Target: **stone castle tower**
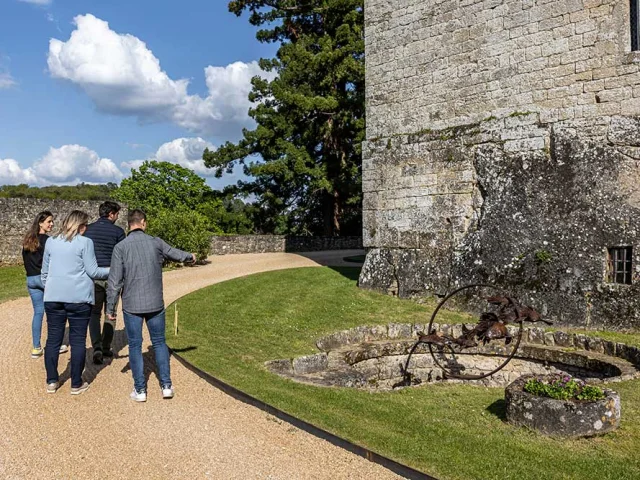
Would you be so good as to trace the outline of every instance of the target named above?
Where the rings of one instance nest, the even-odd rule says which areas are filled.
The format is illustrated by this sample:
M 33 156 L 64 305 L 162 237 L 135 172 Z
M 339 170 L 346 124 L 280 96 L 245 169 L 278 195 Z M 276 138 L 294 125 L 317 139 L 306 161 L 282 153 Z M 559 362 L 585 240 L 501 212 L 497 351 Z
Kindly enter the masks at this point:
M 640 324 L 640 52 L 638 28 L 638 0 L 365 0 L 366 34 L 367 136 L 363 154 L 364 244 L 369 251 L 360 279 L 361 287 L 396 293 L 400 296 L 441 295 L 465 284 L 483 282 L 500 284 L 556 322 L 621 328 Z

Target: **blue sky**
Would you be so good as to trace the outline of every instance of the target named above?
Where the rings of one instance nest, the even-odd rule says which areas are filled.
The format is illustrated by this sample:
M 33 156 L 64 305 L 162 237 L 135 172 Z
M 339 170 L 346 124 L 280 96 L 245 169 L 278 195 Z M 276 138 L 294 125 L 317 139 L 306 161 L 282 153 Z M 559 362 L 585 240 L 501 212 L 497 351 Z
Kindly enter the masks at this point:
M 247 115 L 249 79 L 260 71 L 254 61 L 274 54 L 277 47 L 258 43 L 246 17 L 238 18 L 228 12 L 226 0 L 203 1 L 125 0 L 95 1 L 83 0 L 0 0 L 0 184 L 30 183 L 37 185 L 116 181 L 145 159 L 156 158 L 189 166 L 205 176 L 206 172 L 198 161 L 203 146 L 215 147 L 225 141 L 239 138 L 242 126 L 253 126 Z M 215 186 L 235 182 L 234 178 L 218 180 L 209 177 L 209 183 Z

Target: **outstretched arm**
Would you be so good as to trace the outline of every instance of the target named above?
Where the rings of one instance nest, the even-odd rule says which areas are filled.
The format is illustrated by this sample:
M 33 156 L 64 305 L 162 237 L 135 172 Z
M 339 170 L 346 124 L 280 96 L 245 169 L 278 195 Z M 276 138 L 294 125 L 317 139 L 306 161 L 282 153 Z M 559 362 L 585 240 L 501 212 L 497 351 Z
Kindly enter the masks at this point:
M 179 262 L 195 262 L 196 259 L 194 254 L 177 249 L 169 245 L 161 239 L 156 237 L 156 240 L 164 258 L 172 261 Z

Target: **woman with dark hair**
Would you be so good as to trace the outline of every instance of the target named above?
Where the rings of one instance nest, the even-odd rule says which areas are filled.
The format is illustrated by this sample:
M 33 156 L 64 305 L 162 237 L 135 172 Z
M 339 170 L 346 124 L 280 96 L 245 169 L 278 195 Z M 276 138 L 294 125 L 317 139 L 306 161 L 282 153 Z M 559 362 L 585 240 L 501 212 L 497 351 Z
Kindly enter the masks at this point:
M 71 349 L 71 395 L 81 394 L 89 388 L 89 384 L 83 381 L 82 376 L 85 364 L 87 330 L 92 307 L 95 302 L 94 289 L 94 280 L 107 279 L 110 270 L 98 266 L 92 240 L 83 236 L 90 217 L 82 211 L 76 210 L 66 216 L 59 234 L 47 241 L 44 253 L 41 275 L 44 288 L 44 305 L 47 316 L 48 334 L 45 349 L 45 360 L 47 393 L 55 393 L 59 387 L 58 360 L 66 323 L 69 322 L 69 337 Z
M 41 278 L 41 270 L 45 245 L 50 236 L 46 235 L 51 232 L 54 224 L 53 215 L 50 211 L 42 211 L 35 218 L 30 228 L 24 237 L 22 245 L 22 255 L 27 277 L 27 287 L 32 303 L 34 312 L 32 320 L 32 343 L 31 358 L 40 358 L 43 354 L 43 349 L 41 346 L 41 337 L 42 323 L 44 315 L 44 288 Z M 68 349 L 66 345 L 62 345 L 60 349 L 60 353 L 65 353 Z

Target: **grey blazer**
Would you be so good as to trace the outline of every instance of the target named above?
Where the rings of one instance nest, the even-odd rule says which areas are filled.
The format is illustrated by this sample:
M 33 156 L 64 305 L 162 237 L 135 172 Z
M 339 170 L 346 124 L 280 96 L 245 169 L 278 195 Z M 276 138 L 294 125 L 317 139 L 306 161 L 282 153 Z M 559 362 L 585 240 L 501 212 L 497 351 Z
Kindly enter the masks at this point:
M 159 238 L 150 236 L 140 230 L 132 230 L 127 238 L 119 243 L 114 247 L 108 280 L 107 293 L 107 314 L 115 314 L 118 297 L 122 291 L 122 303 L 124 311 L 135 314 L 158 312 L 164 308 L 162 273 L 163 260 L 167 259 L 179 262 L 184 262 L 192 259 L 192 254 L 173 248 Z

